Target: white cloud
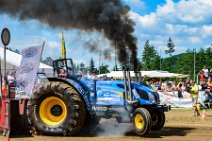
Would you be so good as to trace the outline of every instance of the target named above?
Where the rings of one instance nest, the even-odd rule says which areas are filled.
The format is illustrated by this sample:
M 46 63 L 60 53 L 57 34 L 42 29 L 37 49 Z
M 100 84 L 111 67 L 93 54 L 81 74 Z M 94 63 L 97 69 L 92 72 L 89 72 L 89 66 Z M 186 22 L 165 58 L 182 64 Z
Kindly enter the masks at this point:
M 150 44 L 151 43 L 159 50 L 158 48 L 165 49 L 166 47 L 167 41 L 170 36 L 173 40 L 176 46 L 175 47 L 176 53 L 181 53 L 185 51 L 191 47 L 194 48 L 199 48 L 207 44 L 211 44 L 212 30 L 212 0 L 181 0 L 176 3 L 171 0 L 167 0 L 165 5 L 160 6 L 159 5 L 155 11 L 146 15 L 142 16 L 137 13 L 133 11 L 129 12 L 129 16 L 134 20 L 136 24 L 135 33 L 139 41 L 139 47 L 143 47 L 145 40 L 150 40 Z
M 210 0 L 182 0 L 177 3 L 175 3 L 171 0 L 167 0 L 167 1 L 166 5 L 162 6 L 158 6 L 156 13 L 158 17 L 169 21 L 172 23 L 178 23 L 180 22 L 185 23 L 198 24 L 208 22 L 212 17 L 212 1 Z
M 212 25 L 204 25 L 202 28 L 202 33 L 203 37 L 212 37 Z
M 149 15 L 141 16 L 138 14 L 131 11 L 130 13 L 129 11 L 129 15 L 134 21 L 138 21 L 136 23 L 143 27 L 150 27 L 155 26 L 156 22 L 156 15 L 153 13 L 152 13 Z
M 196 43 L 201 43 L 202 40 L 198 37 L 190 37 L 188 38 L 190 42 L 195 44 Z
M 62 46 L 62 43 L 60 43 L 53 41 L 47 41 L 46 44 L 46 46 L 53 48 L 58 48 Z

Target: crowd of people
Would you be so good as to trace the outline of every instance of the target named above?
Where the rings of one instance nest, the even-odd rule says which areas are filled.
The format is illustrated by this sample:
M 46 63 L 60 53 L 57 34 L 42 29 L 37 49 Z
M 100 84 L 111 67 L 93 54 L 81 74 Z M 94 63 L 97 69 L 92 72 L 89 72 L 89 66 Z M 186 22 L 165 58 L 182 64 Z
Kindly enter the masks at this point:
M 182 79 L 178 82 L 180 83 L 176 83 L 176 81 L 168 81 L 168 80 L 163 82 L 159 81 L 146 81 L 146 84 L 156 90 L 167 91 L 176 91 L 180 90 L 181 91 L 185 91 L 190 92 L 192 80 L 190 78 L 186 78 L 188 79 L 184 81 Z M 209 72 L 205 65 L 204 68 L 200 71 L 199 75 L 201 76 L 200 79 L 200 83 L 198 85 L 198 89 L 204 91 L 208 89 L 208 87 L 211 87 L 212 71 L 212 69 L 211 68 Z M 194 82 L 196 83 L 195 80 Z

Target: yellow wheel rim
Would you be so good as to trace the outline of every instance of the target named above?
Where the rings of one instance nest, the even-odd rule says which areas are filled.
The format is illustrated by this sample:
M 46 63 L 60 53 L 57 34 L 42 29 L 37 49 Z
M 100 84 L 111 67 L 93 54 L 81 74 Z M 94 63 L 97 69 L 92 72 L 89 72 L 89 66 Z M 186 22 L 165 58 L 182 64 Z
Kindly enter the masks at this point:
M 144 126 L 144 121 L 145 123 L 143 116 L 139 113 L 137 113 L 135 117 L 135 125 L 137 129 L 142 129 Z
M 49 97 L 43 100 L 40 106 L 39 110 L 39 114 L 42 121 L 47 125 L 52 126 L 56 126 L 61 124 L 65 119 L 67 115 L 67 109 L 65 104 L 61 99 L 57 97 L 52 96 L 50 97 Z

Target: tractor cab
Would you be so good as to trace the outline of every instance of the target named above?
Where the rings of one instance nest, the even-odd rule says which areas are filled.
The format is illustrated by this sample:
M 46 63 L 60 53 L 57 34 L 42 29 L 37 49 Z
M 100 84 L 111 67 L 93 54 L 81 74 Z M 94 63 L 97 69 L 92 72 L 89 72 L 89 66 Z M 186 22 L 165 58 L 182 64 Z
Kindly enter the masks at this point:
M 74 75 L 74 68 L 72 59 L 68 58 L 69 59 L 58 59 L 53 61 L 54 75 L 56 75 L 60 77 L 69 77 L 73 75 Z

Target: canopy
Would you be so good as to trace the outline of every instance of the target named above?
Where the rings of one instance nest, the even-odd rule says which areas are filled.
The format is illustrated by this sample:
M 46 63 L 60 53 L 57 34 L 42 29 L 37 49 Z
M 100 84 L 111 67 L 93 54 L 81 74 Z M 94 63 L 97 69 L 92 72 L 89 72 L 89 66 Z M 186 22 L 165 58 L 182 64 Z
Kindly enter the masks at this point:
M 139 71 L 141 72 L 141 76 L 143 77 L 156 78 L 184 78 L 189 77 L 189 75 L 179 74 L 174 73 L 170 73 L 167 71 L 161 71 L 154 70 L 150 71 Z M 112 77 L 118 79 L 123 79 L 123 72 L 121 71 L 112 71 L 112 72 L 104 74 L 98 75 L 98 77 L 104 77 L 102 76 Z M 131 77 L 135 77 L 135 75 L 134 71 L 130 71 Z
M 18 54 L 9 50 L 6 50 L 6 61 L 7 69 L 14 69 L 20 66 L 21 61 L 22 57 L 22 55 L 20 54 Z M 39 68 L 44 69 L 52 69 L 52 70 L 54 69 L 50 66 L 43 63 L 40 63 Z M 3 63 L 4 54 L 4 50 L 1 46 L 0 49 L 0 53 L 1 63 Z

